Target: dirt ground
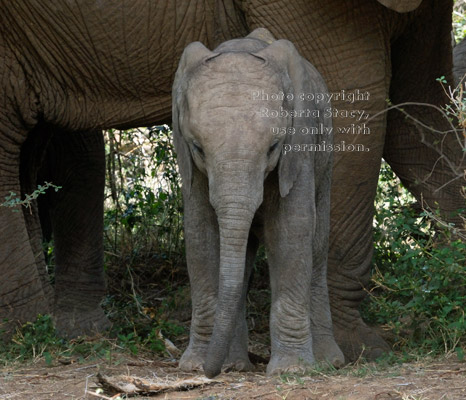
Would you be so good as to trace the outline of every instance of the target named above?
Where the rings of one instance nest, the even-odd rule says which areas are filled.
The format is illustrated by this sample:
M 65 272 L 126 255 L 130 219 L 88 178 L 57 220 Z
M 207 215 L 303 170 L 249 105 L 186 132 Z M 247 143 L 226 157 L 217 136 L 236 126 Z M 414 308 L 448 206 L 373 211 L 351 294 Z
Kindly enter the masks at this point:
M 371 364 L 347 367 L 336 373 L 317 372 L 305 377 L 287 376 L 268 378 L 265 374 L 265 365 L 259 364 L 255 373 L 224 373 L 210 382 L 201 375 L 180 373 L 174 361 L 151 361 L 141 357 L 133 358 L 119 356 L 111 362 L 98 360 L 93 362 L 64 364 L 56 362 L 47 367 L 43 361 L 35 364 L 13 366 L 0 370 L 0 400 L 36 400 L 55 399 L 86 400 L 127 398 L 140 399 L 202 399 L 206 400 L 227 399 L 279 399 L 296 400 L 300 399 L 316 400 L 324 399 L 347 400 L 461 400 L 466 399 L 466 362 L 459 362 L 456 358 L 432 360 L 428 362 L 403 364 L 395 367 L 381 368 Z M 138 394 L 126 397 L 98 383 L 98 376 L 104 376 L 103 379 L 129 382 L 134 381 L 149 391 L 154 390 L 156 384 L 169 387 L 165 391 L 142 396 Z M 176 389 L 177 383 L 187 378 L 199 380 L 202 385 L 189 389 Z M 129 385 L 126 389 L 136 387 Z M 149 390 L 148 382 L 152 385 Z

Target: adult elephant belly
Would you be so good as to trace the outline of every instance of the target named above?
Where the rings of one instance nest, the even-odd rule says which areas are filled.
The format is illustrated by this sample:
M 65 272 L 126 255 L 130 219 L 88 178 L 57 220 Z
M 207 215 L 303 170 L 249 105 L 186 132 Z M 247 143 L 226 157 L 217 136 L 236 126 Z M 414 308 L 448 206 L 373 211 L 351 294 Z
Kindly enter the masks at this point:
M 171 86 L 178 61 L 183 49 L 192 41 L 199 40 L 213 46 L 228 37 L 245 33 L 245 27 L 228 21 L 234 20 L 235 7 L 227 2 L 220 8 L 216 6 L 214 1 L 195 1 L 174 3 L 168 0 L 154 2 L 141 0 L 129 2 L 71 1 L 62 0 L 47 4 L 39 1 L 11 2 L 2 5 L 2 29 L 6 32 L 5 39 L 25 73 L 28 84 L 36 96 L 37 108 L 30 112 L 38 114 L 48 122 L 70 130 L 97 128 L 143 126 L 170 119 L 171 111 L 170 100 Z
M 331 200 L 331 229 L 329 247 L 328 281 L 335 337 L 348 360 L 354 360 L 364 353 L 364 357 L 374 359 L 389 349 L 388 345 L 362 321 L 358 309 L 368 283 L 373 250 L 372 237 L 373 205 L 382 155 L 386 159 L 403 182 L 415 195 L 434 207 L 436 201 L 445 212 L 461 208 L 460 181 L 454 179 L 452 172 L 431 147 L 438 138 L 431 132 L 424 132 L 427 143 L 423 142 L 418 126 L 396 111 L 384 112 L 387 108 L 387 98 L 396 103 L 412 101 L 442 105 L 448 102 L 435 79 L 451 72 L 451 2 L 439 0 L 424 0 L 415 12 L 400 14 L 389 10 L 374 0 L 278 1 L 255 8 L 256 0 L 245 1 L 246 19 L 251 29 L 265 25 L 275 37 L 290 39 L 298 49 L 321 73 L 334 96 L 330 106 L 333 112 L 335 152 Z M 410 113 L 428 126 L 433 126 L 440 131 L 446 131 L 448 127 L 443 117 L 421 108 L 410 107 Z M 453 138 L 442 138 L 449 152 L 448 157 L 461 165 L 461 150 L 452 146 Z M 271 17 L 280 9 L 286 9 L 274 23 L 270 24 Z M 446 184 L 448 189 L 439 192 L 434 190 Z M 428 43 L 421 48 L 415 43 Z

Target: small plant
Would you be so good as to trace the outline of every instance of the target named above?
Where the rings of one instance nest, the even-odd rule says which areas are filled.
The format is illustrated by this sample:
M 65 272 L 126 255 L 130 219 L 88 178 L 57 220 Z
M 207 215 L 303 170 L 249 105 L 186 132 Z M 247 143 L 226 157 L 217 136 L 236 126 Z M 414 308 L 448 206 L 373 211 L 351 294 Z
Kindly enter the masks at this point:
M 54 188 L 56 192 L 63 187 L 57 186 L 49 182 L 45 182 L 44 185 L 38 185 L 37 189 L 30 194 L 25 195 L 24 199 L 21 199 L 16 193 L 12 192 L 6 197 L 4 202 L 0 204 L 0 206 L 12 208 L 16 208 L 19 206 L 22 206 L 31 209 L 32 202 L 37 199 L 40 195 L 45 194 L 45 191 L 50 188 Z M 17 212 L 20 210 L 16 209 L 13 212 Z
M 3 362 L 15 360 L 21 361 L 43 357 L 49 365 L 52 360 L 51 353 L 61 347 L 65 342 L 56 336 L 54 327 L 50 315 L 39 315 L 34 323 L 30 322 L 27 323 L 12 336 L 11 343 L 7 344 L 0 341 L 0 355 L 4 358 Z
M 162 303 L 157 309 L 147 306 L 143 300 L 139 298 L 135 301 L 128 300 L 131 297 L 124 298 L 108 296 L 104 303 L 104 307 L 111 316 L 114 321 L 114 327 L 109 336 L 115 336 L 119 346 L 133 354 L 137 354 L 141 352 L 150 352 L 162 355 L 169 355 L 166 348 L 166 343 L 170 343 L 179 336 L 185 333 L 185 328 L 172 321 L 168 320 L 167 315 L 168 314 L 166 306 Z M 176 292 L 172 292 L 169 296 L 176 297 Z
M 304 385 L 305 383 L 305 381 L 301 378 L 303 377 L 296 374 L 285 373 L 280 375 L 280 379 L 283 384 L 292 385 Z

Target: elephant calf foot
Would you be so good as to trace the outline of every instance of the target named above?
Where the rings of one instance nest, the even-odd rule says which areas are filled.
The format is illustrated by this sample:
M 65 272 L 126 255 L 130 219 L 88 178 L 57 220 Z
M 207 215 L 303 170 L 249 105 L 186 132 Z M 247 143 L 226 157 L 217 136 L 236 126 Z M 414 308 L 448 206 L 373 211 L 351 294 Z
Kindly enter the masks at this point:
M 279 354 L 273 354 L 269 363 L 267 367 L 267 375 L 279 375 L 285 373 L 296 373 L 298 374 L 305 373 L 314 367 L 315 361 L 312 351 L 304 351 L 300 352 L 292 351 L 284 351 Z
M 56 330 L 58 335 L 69 339 L 85 335 L 91 335 L 102 332 L 110 328 L 111 324 L 101 307 L 97 306 L 96 308 L 89 310 L 72 309 L 72 311 L 56 309 L 54 313 L 54 319 Z
M 334 337 L 343 352 L 345 357 L 348 362 L 356 361 L 361 356 L 370 361 L 374 361 L 386 353 L 390 352 L 390 347 L 375 331 L 375 330 L 367 326 L 360 318 L 351 324 L 344 321 L 338 321 L 336 317 L 334 320 Z
M 245 355 L 230 355 L 223 367 L 223 369 L 227 370 L 231 370 L 243 372 L 252 371 L 256 368 L 254 366 L 250 361 L 248 356 L 247 354 Z
M 206 344 L 205 348 L 199 349 L 193 349 L 190 345 L 183 354 L 179 362 L 179 369 L 185 372 L 202 371 L 206 356 L 207 348 Z
M 335 341 L 332 335 L 324 334 L 313 334 L 313 352 L 316 360 L 330 363 L 332 365 L 337 368 L 342 367 L 345 363 L 345 358 L 341 350 Z
M 207 350 L 207 345 L 206 348 L 202 349 L 193 350 L 189 347 L 182 356 L 179 362 L 179 367 L 182 371 L 186 372 L 197 371 L 203 371 L 203 367 L 205 362 Z M 224 364 L 222 369 L 227 370 L 241 371 L 243 372 L 250 371 L 254 370 L 254 366 L 250 361 L 247 354 L 241 355 L 236 354 L 233 356 L 230 355 L 228 359 Z

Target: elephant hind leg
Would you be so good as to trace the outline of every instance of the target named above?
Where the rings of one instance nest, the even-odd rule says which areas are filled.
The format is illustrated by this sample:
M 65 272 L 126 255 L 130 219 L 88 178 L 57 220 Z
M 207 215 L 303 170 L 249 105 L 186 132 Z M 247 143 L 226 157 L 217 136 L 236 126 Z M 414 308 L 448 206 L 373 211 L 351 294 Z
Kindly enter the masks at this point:
M 334 321 L 334 337 L 340 348 L 345 355 L 346 361 L 356 361 L 359 357 L 363 357 L 368 360 L 375 360 L 391 350 L 389 346 L 374 328 L 366 325 L 361 318 L 358 310 L 353 306 L 353 301 L 348 300 L 349 292 L 346 292 L 345 299 L 339 299 L 334 297 L 334 305 L 332 309 L 332 317 Z M 358 299 L 356 301 L 359 305 L 361 296 L 358 289 L 355 293 Z
M 359 152 L 335 152 L 331 199 L 331 223 L 329 245 L 328 272 L 327 276 L 334 334 L 337 343 L 344 354 L 346 361 L 354 361 L 362 355 L 369 360 L 374 360 L 391 349 L 383 339 L 374 331 L 364 323 L 358 309 L 366 294 L 365 288 L 370 282 L 370 274 L 373 249 L 373 237 L 372 230 L 374 211 L 374 201 L 383 149 L 383 139 L 386 125 L 384 113 L 374 116 L 385 108 L 388 86 L 383 81 L 372 87 L 363 87 L 359 90 L 370 92 L 370 100 L 357 103 L 351 106 L 366 111 L 375 117 L 368 123 L 371 130 L 370 134 L 350 138 L 346 133 L 336 133 L 335 142 L 352 140 L 363 145 L 369 151 Z M 333 123 L 336 128 L 348 125 L 348 119 L 336 118 Z M 350 106 L 335 101 L 332 105 L 338 109 Z M 379 70 L 379 76 L 384 76 L 385 70 Z M 374 67 L 378 65 L 374 61 Z
M 101 301 L 106 289 L 103 266 L 103 208 L 105 176 L 105 158 L 102 131 L 76 132 L 66 132 L 55 128 L 40 174 L 41 178 L 61 187 L 58 192 L 51 192 L 44 205 L 48 208 L 53 234 L 55 249 L 55 291 L 54 318 L 58 334 L 67 337 L 71 337 L 103 331 L 111 325 L 100 306 Z

